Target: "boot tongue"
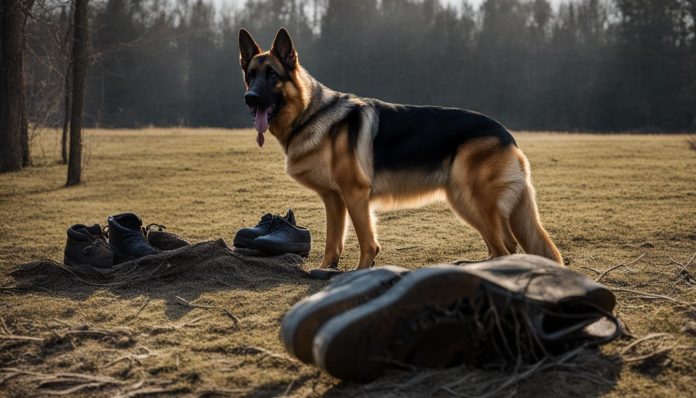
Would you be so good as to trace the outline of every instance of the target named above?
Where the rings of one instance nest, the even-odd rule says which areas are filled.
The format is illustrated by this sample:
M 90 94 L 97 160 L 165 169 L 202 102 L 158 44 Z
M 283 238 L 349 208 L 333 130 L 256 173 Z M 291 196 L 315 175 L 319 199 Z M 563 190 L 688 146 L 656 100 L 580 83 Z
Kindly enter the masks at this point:
M 264 138 L 263 134 L 268 128 L 268 119 L 269 107 L 264 109 L 257 109 L 254 122 L 254 126 L 258 133 L 257 136 L 257 142 L 260 147 L 262 147 L 264 143 Z
M 293 210 L 292 209 L 288 209 L 285 217 L 284 217 L 290 224 L 295 225 L 296 225 L 296 221 Z

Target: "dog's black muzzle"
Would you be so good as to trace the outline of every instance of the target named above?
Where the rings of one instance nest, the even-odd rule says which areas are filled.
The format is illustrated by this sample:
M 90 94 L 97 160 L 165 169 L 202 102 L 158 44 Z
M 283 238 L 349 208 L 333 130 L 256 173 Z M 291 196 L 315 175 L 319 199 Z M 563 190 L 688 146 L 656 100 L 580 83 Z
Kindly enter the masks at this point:
M 245 94 L 244 99 L 246 104 L 250 107 L 255 107 L 259 105 L 260 100 L 260 96 L 256 91 L 250 90 Z

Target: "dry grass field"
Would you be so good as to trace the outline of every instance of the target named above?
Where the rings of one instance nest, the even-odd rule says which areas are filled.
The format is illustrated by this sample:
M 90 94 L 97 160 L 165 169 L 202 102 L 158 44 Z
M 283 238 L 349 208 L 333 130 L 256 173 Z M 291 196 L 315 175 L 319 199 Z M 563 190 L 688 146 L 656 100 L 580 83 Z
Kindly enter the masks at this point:
M 319 199 L 286 176 L 282 151 L 272 138 L 263 149 L 257 147 L 252 130 L 87 130 L 85 182 L 80 187 L 64 188 L 66 167 L 58 164 L 58 134 L 49 131 L 34 141 L 35 167 L 0 176 L 0 366 L 0 396 L 30 397 L 68 390 L 70 396 L 227 396 L 450 396 L 451 386 L 483 380 L 513 380 L 510 375 L 459 368 L 449 371 L 393 372 L 369 386 L 343 383 L 287 357 L 278 341 L 279 319 L 292 304 L 322 287 L 324 282 L 259 271 L 257 283 L 188 277 L 123 288 L 93 287 L 76 282 L 69 287 L 17 290 L 9 273 L 23 263 L 42 258 L 61 260 L 66 228 L 73 223 L 105 223 L 107 215 L 135 210 L 148 223 L 161 223 L 193 242 L 221 238 L 230 243 L 236 229 L 254 224 L 265 211 L 278 213 L 289 207 L 296 209 L 299 223 L 313 230 L 314 248 L 304 267 L 310 269 L 320 263 L 324 237 L 324 213 Z M 685 136 L 607 135 L 516 133 L 519 145 L 530 159 L 542 220 L 572 269 L 598 279 L 604 271 L 622 264 L 602 277 L 602 282 L 617 290 L 618 313 L 632 335 L 508 385 L 493 395 L 544 396 L 696 396 L 696 152 L 688 147 Z M 486 253 L 481 237 L 458 221 L 443 203 L 422 208 L 384 213 L 379 217 L 381 251 L 377 265 L 396 264 L 412 268 L 463 258 L 483 258 Z M 354 233 L 349 233 L 341 266 L 348 269 L 357 263 L 358 249 Z M 241 319 L 236 329 L 222 310 L 183 306 L 177 296 L 196 304 L 224 307 Z M 10 335 L 27 336 L 34 339 L 11 339 Z

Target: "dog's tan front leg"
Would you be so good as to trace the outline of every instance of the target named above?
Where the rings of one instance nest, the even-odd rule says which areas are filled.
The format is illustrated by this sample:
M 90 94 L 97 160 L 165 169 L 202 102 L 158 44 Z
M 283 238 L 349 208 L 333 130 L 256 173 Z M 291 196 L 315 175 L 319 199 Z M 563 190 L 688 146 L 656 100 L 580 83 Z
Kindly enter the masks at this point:
M 320 195 L 324 203 L 326 212 L 326 239 L 324 256 L 321 265 L 322 269 L 329 267 L 334 268 L 338 267 L 339 260 L 343 249 L 345 228 L 346 212 L 346 206 L 340 194 L 334 190 Z
M 343 196 L 357 236 L 360 248 L 360 260 L 358 265 L 358 269 L 368 268 L 372 266 L 380 248 L 375 236 L 374 226 L 369 205 L 369 189 L 355 187 L 344 191 Z

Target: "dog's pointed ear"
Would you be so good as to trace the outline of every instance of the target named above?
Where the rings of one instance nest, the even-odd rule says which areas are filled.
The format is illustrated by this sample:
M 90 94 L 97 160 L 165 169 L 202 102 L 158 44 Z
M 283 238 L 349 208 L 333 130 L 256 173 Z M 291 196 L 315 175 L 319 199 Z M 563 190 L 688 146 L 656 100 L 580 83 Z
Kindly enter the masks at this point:
M 291 38 L 289 34 L 285 28 L 281 28 L 277 33 L 271 48 L 271 53 L 279 59 L 283 63 L 285 67 L 291 70 L 297 66 L 298 61 L 298 57 Z
M 257 54 L 261 53 L 261 50 L 257 43 L 254 40 L 250 33 L 244 29 L 240 29 L 239 34 L 240 65 L 243 70 L 246 71 L 250 61 Z

